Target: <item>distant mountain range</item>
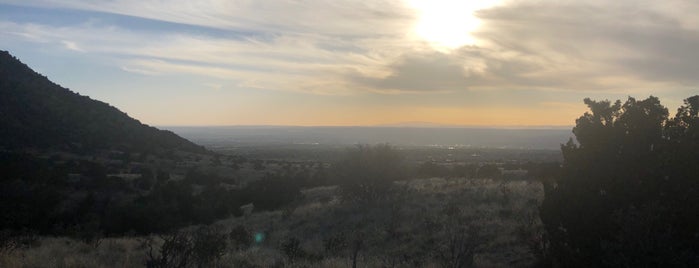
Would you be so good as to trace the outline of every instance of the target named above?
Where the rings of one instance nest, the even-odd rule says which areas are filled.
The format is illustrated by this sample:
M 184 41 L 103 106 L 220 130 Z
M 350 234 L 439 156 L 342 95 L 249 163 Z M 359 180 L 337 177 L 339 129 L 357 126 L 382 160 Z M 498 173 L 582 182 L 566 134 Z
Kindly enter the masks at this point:
M 530 126 L 524 125 L 502 126 L 489 126 L 485 125 L 481 126 L 467 125 L 445 124 L 430 122 L 414 121 L 409 122 L 403 122 L 384 124 L 374 125 L 368 127 L 404 127 L 413 128 L 411 127 L 420 128 L 459 128 L 482 129 L 549 129 L 568 130 L 572 129 L 573 125 L 567 126 L 558 126 L 554 125 L 550 126 L 543 125 L 536 125 Z
M 6 51 L 0 51 L 0 149 L 12 150 L 26 148 L 88 151 L 101 150 L 123 150 L 137 152 L 152 152 L 177 149 L 194 152 L 206 152 L 204 148 L 184 139 L 173 133 L 145 125 L 109 104 L 80 95 L 58 85 L 33 70 Z

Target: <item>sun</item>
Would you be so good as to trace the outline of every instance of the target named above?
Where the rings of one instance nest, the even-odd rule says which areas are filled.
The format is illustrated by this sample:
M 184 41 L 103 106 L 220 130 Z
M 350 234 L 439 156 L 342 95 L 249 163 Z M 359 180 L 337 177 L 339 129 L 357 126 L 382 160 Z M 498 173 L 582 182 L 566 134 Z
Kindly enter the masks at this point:
M 462 46 L 475 44 L 477 40 L 470 34 L 480 26 L 480 20 L 474 15 L 475 11 L 491 7 L 497 4 L 498 0 L 409 0 L 409 4 L 418 11 L 419 18 L 414 28 L 414 34 L 426 41 L 436 48 L 451 50 Z

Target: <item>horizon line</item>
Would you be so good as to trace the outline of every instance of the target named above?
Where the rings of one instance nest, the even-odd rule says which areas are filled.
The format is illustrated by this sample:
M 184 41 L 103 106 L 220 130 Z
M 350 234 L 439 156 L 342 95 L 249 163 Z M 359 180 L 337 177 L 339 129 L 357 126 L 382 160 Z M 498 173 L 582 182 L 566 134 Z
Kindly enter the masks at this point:
M 459 128 L 466 129 L 546 129 L 555 130 L 572 129 L 575 125 L 459 125 L 439 124 L 413 125 L 397 123 L 399 124 L 384 124 L 362 125 L 302 125 L 280 124 L 241 124 L 219 125 L 170 125 L 166 124 L 160 125 L 152 125 L 153 127 L 162 128 L 167 128 L 171 127 L 176 128 L 224 128 L 228 127 L 255 128 L 279 128 L 283 127 L 300 128 L 350 128 L 354 127 L 359 128 L 450 128 L 455 129 Z

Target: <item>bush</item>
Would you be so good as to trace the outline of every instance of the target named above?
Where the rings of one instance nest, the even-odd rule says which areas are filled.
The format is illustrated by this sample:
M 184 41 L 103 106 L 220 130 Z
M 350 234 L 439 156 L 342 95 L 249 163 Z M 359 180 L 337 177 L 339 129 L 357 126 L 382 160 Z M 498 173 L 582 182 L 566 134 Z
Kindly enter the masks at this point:
M 0 231 L 0 253 L 14 251 L 14 250 L 27 248 L 39 246 L 40 243 L 38 235 L 34 232 L 30 230 L 24 229 L 20 231 L 16 231 L 5 229 Z
M 211 227 L 200 227 L 193 235 L 193 255 L 198 267 L 210 267 L 212 263 L 219 259 L 224 255 L 227 244 L 226 235 L 222 234 L 217 228 Z
M 235 250 L 243 250 L 251 246 L 253 242 L 253 236 L 251 232 L 246 228 L 242 225 L 238 225 L 233 228 L 229 234 L 229 238 Z
M 292 237 L 282 242 L 281 247 L 282 252 L 284 253 L 290 263 L 294 262 L 298 259 L 303 258 L 307 255 L 306 254 L 303 250 L 300 245 L 300 240 L 294 237 Z
M 337 180 L 340 193 L 344 199 L 363 202 L 373 202 L 387 197 L 391 190 L 394 181 L 404 178 L 403 177 L 402 155 L 393 147 L 387 144 L 380 144 L 375 146 L 363 145 L 359 145 L 354 148 L 347 151 L 345 157 L 333 166 L 337 175 Z
M 482 243 L 478 237 L 474 228 L 457 228 L 457 230 L 453 230 L 447 234 L 447 240 L 440 243 L 438 247 L 434 250 L 434 254 L 441 267 L 449 268 L 472 267 L 473 265 L 476 248 Z
M 149 239 L 146 243 L 149 249 L 148 250 L 146 262 L 146 267 L 153 268 L 180 267 L 186 267 L 191 260 L 193 252 L 193 245 L 191 237 L 184 232 L 179 231 L 169 235 L 161 236 L 163 243 L 155 253 L 155 243 L 153 239 Z
M 195 263 L 199 267 L 209 267 L 223 256 L 227 245 L 226 240 L 226 236 L 220 233 L 216 228 L 210 227 L 200 227 L 195 232 L 177 231 L 169 235 L 160 236 L 162 243 L 157 251 L 155 249 L 155 241 L 152 239 L 147 240 L 146 244 L 149 249 L 147 253 L 146 266 L 155 268 L 176 267 L 188 267 Z
M 341 254 L 344 250 L 348 248 L 349 244 L 346 235 L 343 233 L 337 233 L 339 234 L 332 235 L 324 239 L 323 240 L 323 246 L 328 256 L 337 256 Z
M 302 197 L 300 192 L 301 184 L 299 181 L 282 176 L 269 174 L 262 179 L 254 182 L 253 182 L 240 192 L 241 197 L 246 203 L 250 202 L 254 204 L 256 210 L 274 210 L 291 203 Z

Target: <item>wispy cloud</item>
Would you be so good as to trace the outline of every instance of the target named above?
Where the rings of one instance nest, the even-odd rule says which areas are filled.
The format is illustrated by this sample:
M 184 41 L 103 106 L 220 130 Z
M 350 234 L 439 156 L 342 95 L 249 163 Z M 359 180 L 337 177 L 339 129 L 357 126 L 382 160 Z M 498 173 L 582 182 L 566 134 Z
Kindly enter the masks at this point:
M 400 1 L 365 3 L 354 1 L 340 2 L 316 1 L 296 2 L 222 1 L 192 2 L 188 1 L 167 3 L 156 1 L 109 1 L 103 2 L 79 1 L 36 1 L 29 4 L 36 6 L 70 8 L 115 13 L 165 21 L 223 29 L 228 31 L 212 35 L 164 31 L 156 33 L 114 25 L 104 25 L 92 19 L 80 25 L 55 26 L 38 23 L 6 23 L 5 32 L 23 33 L 46 42 L 60 44 L 65 48 L 83 51 L 87 46 L 92 53 L 113 54 L 123 70 L 144 74 L 182 73 L 235 80 L 250 88 L 297 91 L 324 94 L 346 94 L 352 91 L 353 83 L 342 79 L 346 72 L 378 72 L 386 68 L 380 65 L 388 59 L 395 58 L 407 47 L 421 44 L 404 40 L 410 29 L 411 11 Z
M 66 40 L 62 40 L 61 42 L 67 49 L 80 52 L 84 52 L 84 50 L 78 46 L 76 42 Z
M 449 104 L 455 96 L 518 95 L 532 100 L 543 109 L 558 107 L 572 110 L 581 95 L 617 97 L 625 95 L 652 94 L 678 101 L 699 84 L 699 53 L 694 52 L 699 43 L 699 3 L 684 1 L 589 0 L 504 1 L 474 13 L 480 22 L 471 35 L 476 43 L 449 50 L 437 49 L 414 33 L 420 14 L 409 1 L 395 0 L 361 1 L 346 0 L 332 1 L 242 1 L 208 0 L 201 1 L 119 0 L 88 1 L 76 0 L 55 1 L 49 0 L 24 1 L 6 0 L 0 2 L 40 10 L 81 10 L 69 23 L 57 23 L 61 18 L 0 19 L 0 34 L 7 37 L 0 44 L 36 44 L 89 57 L 95 56 L 123 71 L 145 77 L 197 77 L 200 85 L 222 85 L 212 88 L 290 92 L 314 95 L 375 95 L 377 100 L 389 95 L 423 95 Z M 547 94 L 556 94 L 565 101 L 553 101 Z
M 29 2 L 17 0 L 6 0 L 7 3 L 40 7 L 69 8 L 119 14 L 164 21 L 232 30 L 254 31 L 274 33 L 312 33 L 348 37 L 363 37 L 369 34 L 374 36 L 389 35 L 403 35 L 406 28 L 414 18 L 415 14 L 403 1 L 393 0 L 361 1 L 346 0 L 330 1 L 317 0 L 307 1 L 250 1 L 205 0 L 199 1 L 121 0 L 97 1 L 67 0 L 63 1 L 39 0 Z

